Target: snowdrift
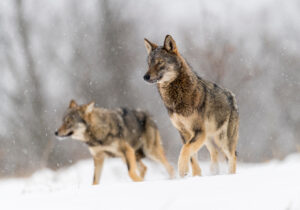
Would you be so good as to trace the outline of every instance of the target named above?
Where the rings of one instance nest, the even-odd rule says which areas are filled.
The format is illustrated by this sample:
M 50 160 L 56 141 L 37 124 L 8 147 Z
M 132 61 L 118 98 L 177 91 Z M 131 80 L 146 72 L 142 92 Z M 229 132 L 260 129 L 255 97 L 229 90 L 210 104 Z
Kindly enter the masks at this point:
M 283 161 L 273 161 L 262 164 L 238 164 L 238 173 L 234 175 L 225 175 L 209 176 L 209 163 L 199 163 L 205 176 L 201 177 L 189 177 L 182 179 L 177 178 L 169 181 L 163 167 L 149 161 L 145 162 L 148 167 L 148 171 L 144 182 L 136 183 L 132 182 L 128 176 L 125 164 L 120 159 L 111 159 L 106 161 L 104 167 L 100 185 L 92 187 L 93 164 L 91 160 L 81 162 L 70 168 L 58 171 L 43 170 L 26 179 L 17 179 L 1 180 L 0 185 L 1 209 L 70 209 L 74 210 L 90 209 L 147 210 L 160 209 L 164 210 L 189 209 L 194 210 L 202 209 L 239 210 L 243 209 L 300 210 L 300 154 L 290 156 Z M 223 172 L 227 165 L 222 165 Z

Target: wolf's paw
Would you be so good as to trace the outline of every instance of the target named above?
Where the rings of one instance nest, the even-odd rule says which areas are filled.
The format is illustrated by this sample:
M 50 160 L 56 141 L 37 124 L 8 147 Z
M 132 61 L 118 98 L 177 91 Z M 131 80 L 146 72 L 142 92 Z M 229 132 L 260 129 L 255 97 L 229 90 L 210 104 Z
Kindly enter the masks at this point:
M 92 185 L 98 185 L 100 183 L 93 181 Z
M 186 177 L 188 175 L 188 171 L 179 171 L 179 176 L 182 178 Z
M 188 164 L 184 164 L 179 161 L 178 167 L 179 169 L 179 175 L 180 177 L 184 177 L 188 175 L 189 167 L 188 169 Z
M 202 175 L 201 170 L 199 167 L 195 169 L 193 169 L 193 176 L 201 176 Z

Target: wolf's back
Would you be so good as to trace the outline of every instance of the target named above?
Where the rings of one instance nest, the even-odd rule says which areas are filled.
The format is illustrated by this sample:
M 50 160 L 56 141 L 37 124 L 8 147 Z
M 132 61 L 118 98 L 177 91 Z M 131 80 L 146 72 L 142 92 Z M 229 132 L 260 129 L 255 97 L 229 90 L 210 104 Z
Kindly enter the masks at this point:
M 150 126 L 155 128 L 157 127 L 155 123 L 147 112 L 138 110 L 133 110 L 126 108 L 121 108 L 121 114 L 125 124 L 128 128 L 129 129 L 133 130 L 138 128 L 139 129 L 135 131 L 143 132 L 145 131 L 147 126 Z
M 159 135 L 157 127 L 155 123 L 147 112 L 142 111 L 138 110 L 133 110 L 126 108 L 122 108 L 120 109 L 122 118 L 124 122 L 124 126 L 128 129 L 129 133 L 126 139 L 133 147 L 137 147 L 137 146 L 145 143 L 148 144 L 156 140 L 156 136 Z M 141 142 L 141 140 L 143 141 L 141 137 L 145 137 L 146 135 L 146 142 Z

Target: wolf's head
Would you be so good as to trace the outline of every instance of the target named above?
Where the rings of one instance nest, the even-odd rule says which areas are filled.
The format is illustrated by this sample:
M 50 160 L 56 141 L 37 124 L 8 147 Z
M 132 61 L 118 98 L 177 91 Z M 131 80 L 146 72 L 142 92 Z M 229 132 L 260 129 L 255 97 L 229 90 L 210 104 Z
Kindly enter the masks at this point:
M 182 65 L 182 61 L 177 49 L 176 44 L 172 37 L 168 34 L 165 38 L 163 46 L 157 46 L 156 44 L 152 43 L 146 39 L 144 39 L 146 49 L 148 53 L 148 66 L 149 68 L 147 72 L 144 76 L 144 80 L 151 83 L 157 82 L 158 83 L 168 83 L 173 81 L 178 75 Z
M 61 126 L 54 134 L 58 137 L 70 137 L 74 139 L 83 141 L 87 141 L 87 129 L 88 125 L 86 121 L 85 120 L 87 115 L 91 113 L 93 111 L 94 107 L 94 102 L 92 102 L 88 104 L 80 106 L 73 100 L 71 100 L 70 104 L 64 117 L 63 118 L 63 122 Z

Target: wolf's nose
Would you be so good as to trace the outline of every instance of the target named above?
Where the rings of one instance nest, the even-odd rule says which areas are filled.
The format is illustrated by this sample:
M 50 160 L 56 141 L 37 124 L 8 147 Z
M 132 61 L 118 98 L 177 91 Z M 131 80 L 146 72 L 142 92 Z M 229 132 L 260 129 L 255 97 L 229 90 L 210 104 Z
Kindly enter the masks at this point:
M 58 136 L 58 131 L 55 131 L 54 135 L 55 133 L 55 136 Z
M 144 80 L 147 81 L 150 79 L 150 75 L 148 74 L 147 73 L 144 77 Z

